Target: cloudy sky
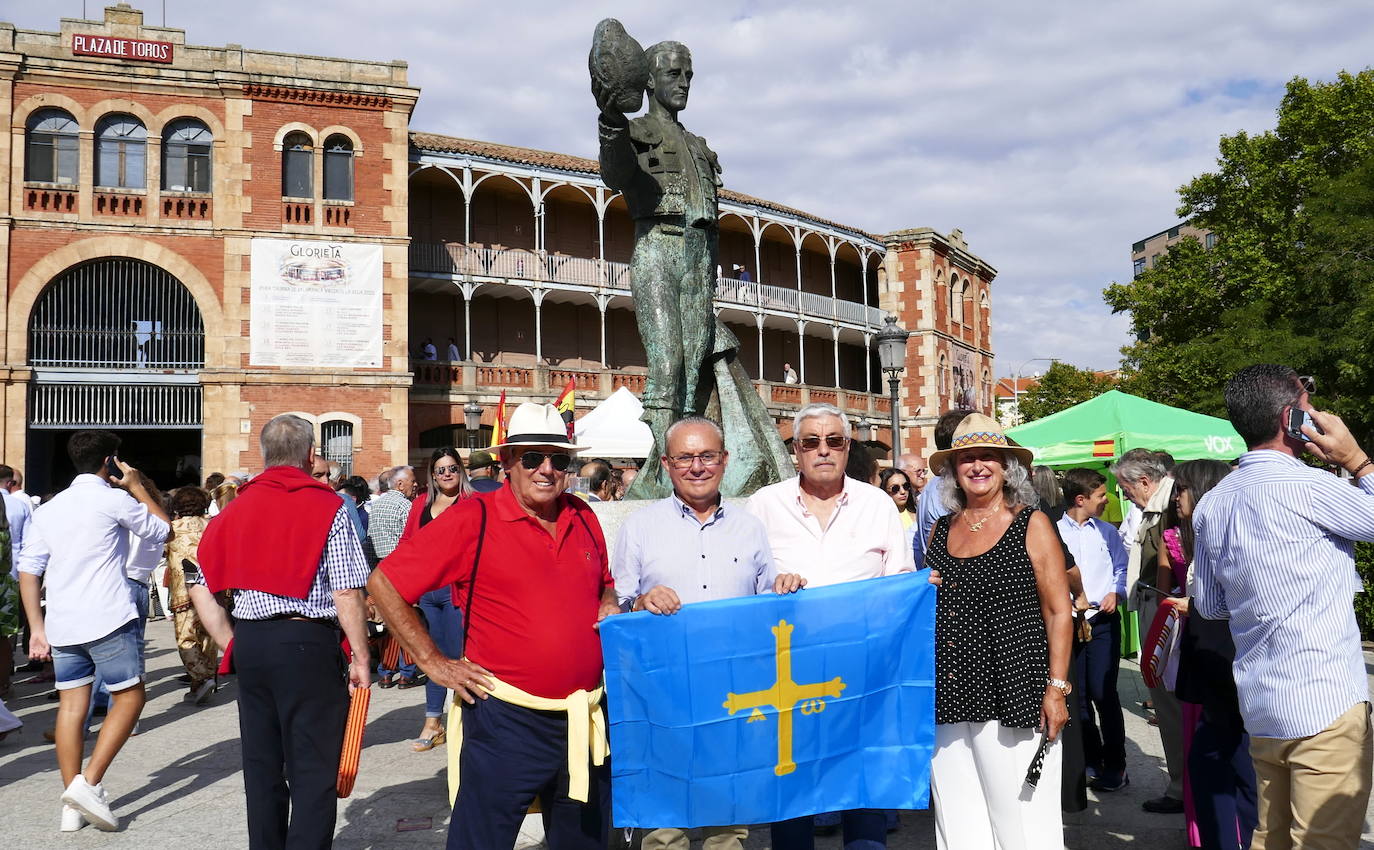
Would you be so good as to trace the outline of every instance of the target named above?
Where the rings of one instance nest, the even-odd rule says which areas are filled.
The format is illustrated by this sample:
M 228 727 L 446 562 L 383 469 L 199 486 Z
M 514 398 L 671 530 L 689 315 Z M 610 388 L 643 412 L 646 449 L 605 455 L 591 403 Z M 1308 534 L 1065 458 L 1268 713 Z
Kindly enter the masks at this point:
M 1053 357 L 1091 368 L 1113 368 L 1129 332 L 1127 317 L 1110 315 L 1100 296 L 1104 285 L 1130 277 L 1130 244 L 1176 223 L 1177 186 L 1214 164 L 1220 134 L 1269 129 L 1286 81 L 1297 75 L 1320 80 L 1373 62 L 1374 24 L 1367 2 L 1175 2 L 927 2 L 621 2 L 333 0 L 317 3 L 167 0 L 167 24 L 187 30 L 187 41 L 356 58 L 406 60 L 423 94 L 411 126 L 418 129 L 595 157 L 594 106 L 588 88 L 586 54 L 594 24 L 604 16 L 617 16 L 643 45 L 671 37 L 690 45 L 697 74 L 685 122 L 721 155 L 728 187 L 878 233 L 914 226 L 963 229 L 971 249 L 998 269 L 992 314 L 999 375 L 1010 374 L 1029 358 Z M 0 16 L 22 27 L 55 30 L 58 16 L 80 17 L 80 0 L 17 0 L 3 4 Z M 150 24 L 161 19 L 161 0 L 141 0 Z M 92 18 L 104 3 L 90 0 Z

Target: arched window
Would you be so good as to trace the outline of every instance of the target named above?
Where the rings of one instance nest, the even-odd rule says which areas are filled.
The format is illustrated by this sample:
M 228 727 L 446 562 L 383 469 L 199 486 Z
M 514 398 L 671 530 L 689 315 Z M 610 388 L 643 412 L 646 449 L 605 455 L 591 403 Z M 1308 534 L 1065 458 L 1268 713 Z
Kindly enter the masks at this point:
M 122 257 L 106 257 L 71 268 L 52 281 L 40 294 L 29 317 L 29 365 L 45 367 L 118 369 L 198 369 L 204 366 L 204 322 L 193 295 L 178 279 L 165 270 L 141 260 Z
M 985 369 L 982 374 L 981 380 L 979 409 L 984 410 L 995 415 L 995 401 L 993 395 L 993 386 L 990 372 Z
M 961 290 L 959 278 L 955 275 L 951 275 L 949 289 L 949 316 L 952 321 L 958 322 L 962 319 Z
M 302 132 L 292 132 L 283 140 L 282 194 L 286 197 L 313 199 L 313 156 L 314 144 L 310 137 Z
M 34 111 L 28 120 L 26 136 L 25 180 L 30 181 L 73 185 L 77 182 L 79 161 L 78 146 L 78 125 L 69 113 L 59 109 L 51 108 Z
M 147 131 L 141 121 L 129 114 L 110 114 L 101 119 L 96 128 L 96 162 L 95 183 L 96 187 L 146 188 L 146 143 Z
M 203 122 L 191 118 L 182 118 L 168 124 L 163 137 L 162 189 L 172 191 L 198 192 L 207 193 L 211 191 L 212 133 Z
M 325 459 L 339 463 L 345 477 L 352 474 L 354 428 L 353 423 L 346 420 L 329 420 L 320 424 L 321 452 Z
M 350 201 L 354 200 L 353 145 L 349 138 L 341 134 L 334 134 L 326 140 L 324 150 L 324 199 Z
M 939 376 L 939 383 L 938 394 L 943 397 L 951 392 L 951 379 L 949 366 L 949 362 L 946 356 L 942 355 L 940 359 L 938 378 Z

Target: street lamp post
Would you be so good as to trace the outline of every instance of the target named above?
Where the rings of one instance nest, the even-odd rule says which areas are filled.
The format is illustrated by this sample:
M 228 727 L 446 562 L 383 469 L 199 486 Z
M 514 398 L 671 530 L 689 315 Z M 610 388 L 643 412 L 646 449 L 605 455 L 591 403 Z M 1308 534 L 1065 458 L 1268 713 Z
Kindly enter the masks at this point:
M 878 345 L 880 365 L 889 382 L 892 443 L 892 458 L 894 462 L 900 453 L 899 377 L 905 368 L 906 348 L 910 332 L 897 325 L 896 316 L 889 314 L 885 319 L 885 325 L 876 335 Z
M 477 448 L 483 407 L 474 400 L 470 400 L 464 405 L 463 409 L 468 449 L 472 450 Z

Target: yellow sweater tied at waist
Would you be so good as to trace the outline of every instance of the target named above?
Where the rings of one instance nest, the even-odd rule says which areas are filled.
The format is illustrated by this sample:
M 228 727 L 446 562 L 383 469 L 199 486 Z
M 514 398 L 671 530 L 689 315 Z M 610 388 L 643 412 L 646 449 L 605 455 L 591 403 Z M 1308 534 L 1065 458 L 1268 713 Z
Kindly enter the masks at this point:
M 487 673 L 494 685 L 487 690 L 491 696 L 513 705 L 533 710 L 567 712 L 569 798 L 579 802 L 587 802 L 589 786 L 588 754 L 596 767 L 604 764 L 608 754 L 607 724 L 601 704 L 604 688 L 575 691 L 563 699 L 544 698 L 530 694 Z M 453 703 L 449 712 L 447 727 L 447 757 L 449 801 L 456 800 L 460 777 L 460 758 L 462 742 L 462 709 L 457 703 L 456 695 L 450 692 Z

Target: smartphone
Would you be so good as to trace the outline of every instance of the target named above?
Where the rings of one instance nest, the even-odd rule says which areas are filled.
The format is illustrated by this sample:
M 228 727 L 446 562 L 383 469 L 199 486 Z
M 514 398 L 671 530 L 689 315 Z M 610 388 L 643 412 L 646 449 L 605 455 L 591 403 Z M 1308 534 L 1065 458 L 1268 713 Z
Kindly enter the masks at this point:
M 1308 411 L 1293 407 L 1289 408 L 1285 431 L 1289 437 L 1306 442 L 1312 441 L 1301 430 L 1304 425 L 1310 425 L 1319 433 L 1325 434 L 1320 427 L 1315 424 Z
M 122 479 L 123 473 L 119 467 L 115 457 L 111 455 L 106 462 L 106 468 L 110 477 L 116 479 Z

